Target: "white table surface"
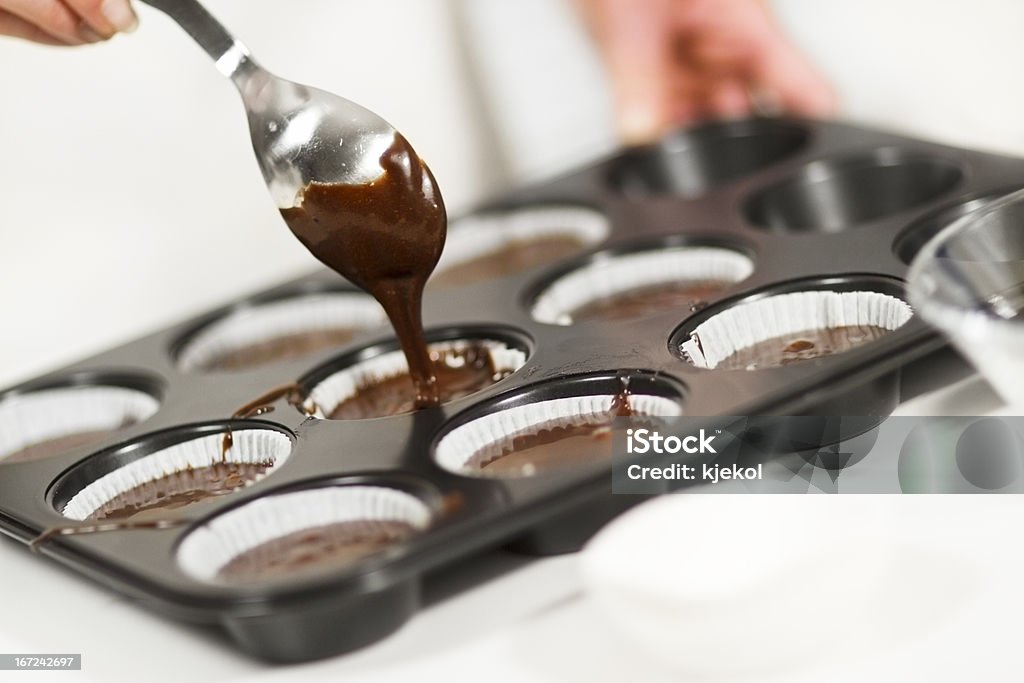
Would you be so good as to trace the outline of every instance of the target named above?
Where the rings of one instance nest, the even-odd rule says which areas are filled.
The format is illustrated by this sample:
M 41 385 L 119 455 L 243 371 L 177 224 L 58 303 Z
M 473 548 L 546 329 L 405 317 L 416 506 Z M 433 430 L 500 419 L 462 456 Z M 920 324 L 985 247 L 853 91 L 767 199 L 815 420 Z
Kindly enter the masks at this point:
M 298 666 L 266 667 L 235 652 L 217 633 L 194 629 L 147 612 L 9 541 L 0 543 L 0 610 L 0 653 L 83 653 L 83 671 L 0 675 L 1 680 L 150 681 L 344 681 L 456 681 L 485 679 L 489 681 L 675 681 L 681 676 L 653 662 L 620 637 L 581 588 L 575 555 L 526 562 L 513 555 L 494 555 L 478 570 L 509 569 L 495 578 L 444 598 L 445 586 L 435 587 L 431 604 L 390 638 L 346 656 Z M 980 573 L 971 590 L 950 594 L 936 612 L 940 617 L 919 633 L 910 633 L 897 645 L 845 653 L 833 660 L 776 678 L 748 678 L 727 680 L 809 682 L 1020 680 L 1017 658 L 1020 630 L 1015 616 L 1024 613 L 1023 548 L 979 537 L 973 548 L 951 547 L 947 551 L 971 556 Z M 971 378 L 902 405 L 899 414 L 965 414 L 1000 411 L 998 401 L 982 381 Z M 978 497 L 949 498 L 950 520 L 936 520 L 936 535 L 959 518 L 955 506 Z

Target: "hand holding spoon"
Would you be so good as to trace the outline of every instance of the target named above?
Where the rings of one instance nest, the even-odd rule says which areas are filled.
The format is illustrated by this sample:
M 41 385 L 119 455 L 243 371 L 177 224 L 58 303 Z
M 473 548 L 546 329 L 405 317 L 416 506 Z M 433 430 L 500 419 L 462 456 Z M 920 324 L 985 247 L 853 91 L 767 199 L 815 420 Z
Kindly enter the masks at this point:
M 431 173 L 402 135 L 382 118 L 355 103 L 335 95 L 277 77 L 257 64 L 244 44 L 237 40 L 195 0 L 142 0 L 172 17 L 212 57 L 219 71 L 233 81 L 245 103 L 253 148 L 269 191 L 291 230 L 318 259 L 373 295 L 385 309 L 402 344 L 422 407 L 440 402 L 423 331 L 421 312 L 422 289 L 440 257 L 446 234 L 446 214 L 441 194 Z

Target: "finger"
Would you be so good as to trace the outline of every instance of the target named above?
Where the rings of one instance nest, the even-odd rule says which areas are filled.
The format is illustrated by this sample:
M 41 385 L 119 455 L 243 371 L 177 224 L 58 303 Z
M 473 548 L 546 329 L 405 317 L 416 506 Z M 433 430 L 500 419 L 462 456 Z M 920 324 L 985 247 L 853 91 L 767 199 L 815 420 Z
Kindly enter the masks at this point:
M 813 116 L 826 116 L 834 113 L 837 103 L 836 96 L 827 81 L 808 63 L 799 54 L 777 55 L 773 60 L 762 65 L 758 79 L 762 87 L 773 92 L 783 108 L 795 113 Z
M 63 43 L 75 45 L 99 40 L 103 38 L 82 22 L 81 18 L 60 0 L 4 0 L 4 10 L 37 27 L 49 35 Z
M 685 57 L 694 69 L 705 73 L 736 74 L 748 68 L 751 61 L 752 53 L 750 46 L 745 41 L 733 39 L 730 36 L 710 35 L 695 35 L 687 39 L 687 49 Z
M 616 95 L 618 119 L 621 134 L 630 143 L 646 142 L 657 136 L 669 122 L 668 93 L 672 73 L 670 54 L 672 28 L 667 19 L 670 6 L 670 0 L 645 0 L 644 11 L 637 11 L 635 0 L 601 0 L 590 4 L 597 37 L 609 69 Z
M 68 43 L 47 33 L 36 26 L 13 14 L 4 10 L 0 10 L 0 35 L 15 37 L 47 45 L 68 45 Z
M 666 127 L 665 132 L 673 128 L 690 126 L 704 119 L 703 108 L 701 101 L 688 97 L 683 99 L 672 100 L 667 108 L 669 124 Z
M 709 119 L 738 118 L 749 114 L 752 109 L 752 104 L 743 78 L 732 72 L 705 69 L 705 65 L 697 65 L 687 62 L 677 66 L 673 81 L 670 111 L 671 121 L 676 125 L 689 125 Z
M 826 116 L 834 113 L 837 103 L 835 94 L 828 82 L 806 57 L 778 29 L 767 33 L 751 60 L 751 73 L 753 82 L 761 89 L 771 92 L 783 108 L 789 111 L 810 116 Z
M 675 68 L 672 75 L 666 119 L 662 132 L 672 127 L 689 125 L 697 122 L 703 118 L 705 84 L 697 71 L 690 68 L 684 63 L 680 63 Z
M 706 95 L 706 109 L 708 113 L 718 118 L 737 118 L 749 115 L 753 110 L 753 106 L 745 84 L 736 79 L 726 78 L 717 81 Z
M 688 57 L 694 69 L 739 80 L 749 92 L 756 93 L 755 102 L 771 102 L 780 109 L 813 116 L 823 116 L 834 112 L 836 98 L 827 82 L 811 63 L 787 37 L 763 0 L 689 0 L 677 3 L 674 19 L 679 31 L 691 37 Z M 716 109 L 728 110 L 736 105 L 733 94 L 717 94 L 717 87 L 708 104 Z
M 120 31 L 131 32 L 137 28 L 138 20 L 129 0 L 62 0 L 94 30 L 101 35 L 108 38 Z

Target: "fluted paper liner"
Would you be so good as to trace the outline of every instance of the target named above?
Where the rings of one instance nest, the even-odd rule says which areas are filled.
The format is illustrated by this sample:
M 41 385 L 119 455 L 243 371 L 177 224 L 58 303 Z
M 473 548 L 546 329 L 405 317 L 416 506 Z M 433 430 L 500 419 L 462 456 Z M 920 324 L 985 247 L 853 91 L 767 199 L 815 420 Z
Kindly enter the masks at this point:
M 0 461 L 6 456 L 38 443 L 79 433 L 98 431 L 110 431 L 143 421 L 153 415 L 159 408 L 159 401 L 149 394 L 135 389 L 112 386 L 70 386 L 10 395 L 0 401 Z
M 731 249 L 715 247 L 682 246 L 647 250 L 610 257 L 593 262 L 558 279 L 542 292 L 532 305 L 531 316 L 539 322 L 562 325 L 573 324 L 572 313 L 591 302 L 642 288 L 671 283 L 686 282 L 719 281 L 730 284 L 738 283 L 750 276 L 754 268 L 753 261 L 745 255 Z
M 488 461 L 501 455 L 508 444 L 515 438 L 561 427 L 604 424 L 615 417 L 614 403 L 616 396 L 612 394 L 600 394 L 558 398 L 515 407 L 485 415 L 452 430 L 441 439 L 435 450 L 435 460 L 443 468 L 454 473 L 471 476 L 483 476 L 479 471 L 467 465 L 475 456 Z M 658 395 L 635 393 L 628 396 L 630 408 L 635 416 L 672 417 L 682 415 L 681 406 L 676 400 Z
M 813 290 L 776 295 L 740 304 L 722 311 L 699 325 L 691 332 L 690 339 L 681 343 L 681 352 L 697 368 L 711 369 L 736 352 L 768 339 L 803 331 L 825 329 L 847 326 L 875 326 L 894 331 L 912 318 L 912 309 L 906 302 L 894 296 L 872 291 L 839 292 L 826 290 Z
M 368 295 L 355 292 L 337 292 L 302 295 L 240 309 L 203 328 L 187 341 L 178 355 L 178 366 L 186 372 L 199 371 L 217 359 L 248 347 L 282 337 L 305 333 L 312 333 L 343 329 L 366 330 L 385 324 L 387 319 L 382 307 Z
M 232 431 L 233 445 L 223 453 L 223 431 L 178 443 L 128 463 L 90 483 L 71 498 L 61 512 L 67 518 L 85 521 L 105 505 L 119 496 L 144 484 L 172 475 L 221 464 L 269 464 L 261 479 L 267 476 L 286 461 L 290 454 L 292 446 L 291 439 L 282 432 L 269 429 L 237 428 Z
M 306 405 L 313 410 L 313 416 L 322 419 L 342 403 L 356 395 L 361 389 L 409 372 L 404 352 L 396 350 L 373 357 L 332 374 L 321 381 L 309 392 Z M 428 343 L 430 352 L 439 352 L 458 351 L 473 347 L 485 348 L 497 373 L 514 373 L 525 364 L 528 355 L 523 351 L 496 340 L 478 339 L 469 339 Z M 457 362 L 463 359 L 456 357 L 452 361 Z
M 509 244 L 556 236 L 576 237 L 584 246 L 593 245 L 604 240 L 610 234 L 608 220 L 604 215 L 594 210 L 571 206 L 553 206 L 518 209 L 513 211 L 489 213 L 467 216 L 454 221 L 449 229 L 445 247 L 436 269 L 437 273 L 480 257 L 500 251 Z
M 418 530 L 426 530 L 432 519 L 431 510 L 424 502 L 409 493 L 388 487 L 367 485 L 344 485 L 304 490 L 262 497 L 214 518 L 191 532 L 180 545 L 177 555 L 178 564 L 187 575 L 202 581 L 213 582 L 223 567 L 242 554 L 270 541 L 301 531 L 339 523 L 365 521 L 381 521 L 406 523 Z

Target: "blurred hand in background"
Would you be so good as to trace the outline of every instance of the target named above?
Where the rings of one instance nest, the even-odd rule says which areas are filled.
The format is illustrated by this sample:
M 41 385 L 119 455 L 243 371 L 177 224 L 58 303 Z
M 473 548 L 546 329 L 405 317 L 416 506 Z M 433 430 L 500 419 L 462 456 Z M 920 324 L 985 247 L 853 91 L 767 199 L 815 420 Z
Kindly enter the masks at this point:
M 616 101 L 617 119 L 622 136 L 630 143 L 648 142 L 670 128 L 707 118 L 727 118 L 752 114 L 755 110 L 784 111 L 810 116 L 825 116 L 833 112 L 836 100 L 829 85 L 781 29 L 763 0 L 576 0 L 610 72 Z
M 129 0 L 0 0 L 0 35 L 6 35 L 51 45 L 78 45 L 97 42 L 108 39 L 119 32 L 132 32 L 139 22 Z

